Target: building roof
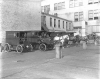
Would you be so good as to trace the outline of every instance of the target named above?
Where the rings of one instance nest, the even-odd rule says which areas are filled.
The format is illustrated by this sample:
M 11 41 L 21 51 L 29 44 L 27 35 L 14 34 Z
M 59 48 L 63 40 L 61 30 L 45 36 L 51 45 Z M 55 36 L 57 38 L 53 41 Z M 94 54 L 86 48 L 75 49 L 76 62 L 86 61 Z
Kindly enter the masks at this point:
M 68 20 L 57 16 L 53 15 L 47 13 L 41 12 L 41 14 L 53 17 L 59 19 L 60 19 L 71 22 L 73 21 L 69 20 Z

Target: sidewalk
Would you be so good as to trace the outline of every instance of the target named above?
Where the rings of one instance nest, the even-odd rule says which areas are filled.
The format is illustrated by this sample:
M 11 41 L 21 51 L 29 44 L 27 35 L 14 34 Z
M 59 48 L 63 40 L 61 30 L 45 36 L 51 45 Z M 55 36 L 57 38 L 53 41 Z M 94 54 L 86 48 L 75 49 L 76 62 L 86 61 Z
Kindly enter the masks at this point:
M 9 77 L 6 79 L 100 79 L 99 70 L 100 70 L 99 66 L 100 58 L 99 60 L 100 54 L 99 50 L 100 46 L 89 45 L 87 49 L 83 50 L 85 49 L 80 49 L 80 51 L 75 53 L 73 52 L 72 51 L 73 55 L 64 56 L 62 59 L 56 59 L 56 58 L 48 60 L 41 64 L 34 67 L 31 67 L 19 73 Z M 66 52 L 65 48 L 63 51 L 64 52 Z

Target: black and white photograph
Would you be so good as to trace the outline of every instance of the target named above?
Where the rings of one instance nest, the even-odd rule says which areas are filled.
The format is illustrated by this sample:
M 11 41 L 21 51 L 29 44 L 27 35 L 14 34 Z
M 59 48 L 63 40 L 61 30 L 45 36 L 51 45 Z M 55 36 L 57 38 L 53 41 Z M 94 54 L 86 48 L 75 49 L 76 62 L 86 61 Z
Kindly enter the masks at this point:
M 0 0 L 0 79 L 100 79 L 100 0 Z

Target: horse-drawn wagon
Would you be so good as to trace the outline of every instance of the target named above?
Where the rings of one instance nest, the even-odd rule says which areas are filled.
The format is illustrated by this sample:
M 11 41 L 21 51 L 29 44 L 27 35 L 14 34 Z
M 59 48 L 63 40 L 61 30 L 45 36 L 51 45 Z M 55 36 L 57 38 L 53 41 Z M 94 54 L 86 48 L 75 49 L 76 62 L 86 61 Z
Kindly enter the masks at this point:
M 8 52 L 14 50 L 15 50 L 20 53 L 22 53 L 24 51 L 32 51 L 34 49 L 44 50 L 43 51 L 50 49 L 53 49 L 54 45 L 53 37 L 52 39 L 49 35 L 51 34 L 43 31 L 7 31 L 6 34 L 6 44 L 4 46 L 4 51 Z

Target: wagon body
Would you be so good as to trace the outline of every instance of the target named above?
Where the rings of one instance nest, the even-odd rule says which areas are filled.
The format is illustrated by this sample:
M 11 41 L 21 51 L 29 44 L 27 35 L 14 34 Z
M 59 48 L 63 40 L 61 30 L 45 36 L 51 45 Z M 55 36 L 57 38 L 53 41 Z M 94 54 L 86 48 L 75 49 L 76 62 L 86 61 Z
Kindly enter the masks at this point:
M 45 50 L 49 49 L 53 49 L 54 45 L 53 37 L 52 39 L 49 35 L 51 33 L 49 33 L 42 31 L 7 31 L 6 34 L 6 40 L 5 49 L 8 49 L 6 51 L 14 50 L 18 51 L 22 51 L 20 52 L 25 51 L 29 51 L 35 49 Z M 46 33 L 47 36 L 45 36 Z
M 18 44 L 19 46 L 20 42 L 20 38 L 15 35 L 19 32 L 17 31 L 7 31 L 6 34 L 6 43 L 10 45 L 12 46 L 10 47 L 13 47 L 14 50 Z
M 30 49 L 29 46 L 30 48 L 31 38 L 29 41 L 27 37 L 27 32 L 23 31 L 6 31 L 6 43 L 4 47 L 4 50 L 7 51 L 7 52 L 12 50 L 21 51 L 21 52 L 25 50 L 29 50 Z

